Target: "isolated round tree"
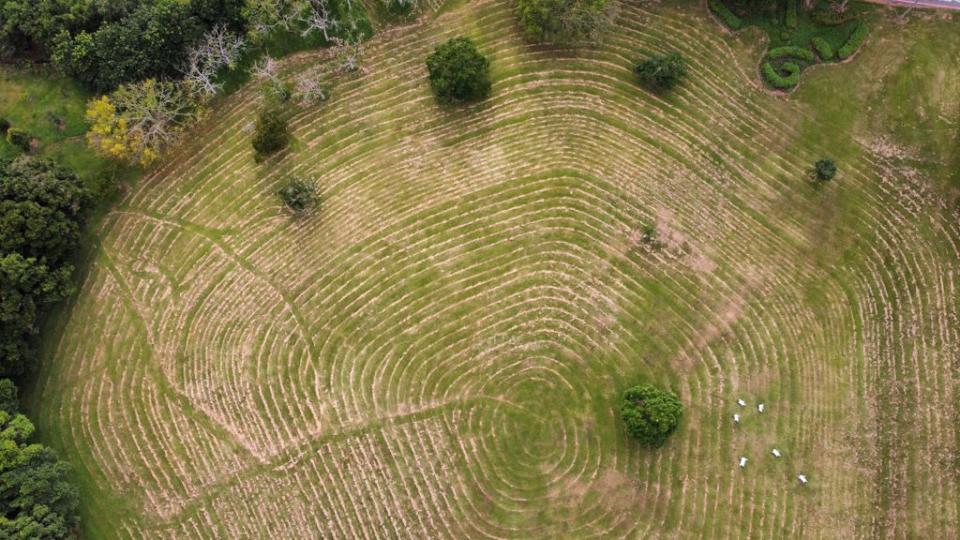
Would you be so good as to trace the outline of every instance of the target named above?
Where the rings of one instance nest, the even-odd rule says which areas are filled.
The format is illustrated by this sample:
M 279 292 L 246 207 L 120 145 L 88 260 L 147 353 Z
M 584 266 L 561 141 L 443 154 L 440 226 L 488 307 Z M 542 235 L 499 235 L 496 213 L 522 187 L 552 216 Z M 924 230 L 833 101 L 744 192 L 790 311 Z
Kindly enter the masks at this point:
M 489 77 L 489 60 L 479 52 L 470 38 L 458 37 L 439 45 L 426 61 L 431 86 L 438 101 L 444 104 L 479 100 L 488 96 L 491 88 Z
M 815 174 L 818 181 L 829 181 L 834 177 L 837 171 L 837 167 L 835 163 L 832 159 L 826 158 L 817 161 L 815 165 Z
M 686 65 L 682 57 L 676 53 L 670 53 L 665 55 L 657 55 L 639 63 L 634 70 L 641 83 L 652 90 L 659 91 L 669 90 L 677 85 L 687 73 Z
M 650 446 L 661 446 L 676 428 L 681 418 L 683 407 L 678 397 L 670 391 L 661 389 L 648 384 L 644 384 L 630 388 L 625 392 L 621 410 L 621 415 L 630 435 L 641 442 Z

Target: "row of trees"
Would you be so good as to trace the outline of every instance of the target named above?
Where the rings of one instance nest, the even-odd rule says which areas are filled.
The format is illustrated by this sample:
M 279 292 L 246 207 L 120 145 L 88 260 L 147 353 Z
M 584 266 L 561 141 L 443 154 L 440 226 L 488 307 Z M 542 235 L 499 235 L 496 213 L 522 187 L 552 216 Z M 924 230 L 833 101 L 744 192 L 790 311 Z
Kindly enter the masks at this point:
M 89 192 L 73 172 L 52 162 L 29 155 L 23 155 L 11 161 L 0 162 L 0 376 L 20 376 L 33 367 L 34 341 L 44 315 L 51 306 L 67 297 L 73 290 L 71 256 L 79 242 L 84 212 L 90 201 Z M 78 519 L 77 511 L 78 501 L 77 490 L 67 482 L 69 465 L 59 460 L 51 449 L 29 441 L 35 428 L 26 417 L 18 413 L 16 388 L 9 379 L 1 379 L 0 384 L 0 506 L 0 538 L 65 538 L 74 535 Z

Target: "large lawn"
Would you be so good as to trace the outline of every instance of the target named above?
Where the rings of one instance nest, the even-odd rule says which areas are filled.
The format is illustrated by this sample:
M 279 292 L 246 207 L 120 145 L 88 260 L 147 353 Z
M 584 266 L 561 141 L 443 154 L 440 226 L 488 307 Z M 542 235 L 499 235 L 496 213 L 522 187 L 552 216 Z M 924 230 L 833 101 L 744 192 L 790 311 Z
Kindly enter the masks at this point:
M 913 537 L 946 538 L 960 535 L 957 450 L 960 365 L 960 224 L 957 207 L 960 103 L 960 19 L 921 14 L 902 26 L 878 9 L 862 51 L 849 63 L 811 68 L 791 97 L 771 96 L 758 79 L 759 30 L 727 35 L 700 2 L 625 3 L 615 28 L 598 48 L 559 50 L 523 44 L 508 0 L 455 4 L 431 20 L 381 33 L 368 43 L 365 74 L 337 86 L 331 101 L 296 114 L 292 149 L 273 161 L 255 165 L 247 127 L 256 117 L 259 96 L 252 86 L 225 99 L 178 153 L 132 186 L 103 222 L 92 267 L 48 351 L 28 402 L 43 438 L 74 462 L 84 498 L 83 527 L 88 538 L 260 538 Z M 460 34 L 472 37 L 492 61 L 493 93 L 488 101 L 459 109 L 439 109 L 429 92 L 423 60 L 439 41 Z M 663 449 L 646 450 L 629 441 L 617 416 L 617 395 L 643 379 L 671 387 L 687 405 L 681 427 Z M 690 78 L 670 96 L 654 96 L 634 84 L 630 67 L 647 53 L 678 51 L 690 61 Z M 323 206 L 314 216 L 296 220 L 282 210 L 275 192 L 289 174 L 317 178 Z M 841 168 L 835 181 L 817 188 L 808 181 L 813 162 L 829 155 Z M 287 58 L 289 76 L 324 61 L 323 51 Z M 647 225 L 655 226 L 661 246 L 642 240 Z

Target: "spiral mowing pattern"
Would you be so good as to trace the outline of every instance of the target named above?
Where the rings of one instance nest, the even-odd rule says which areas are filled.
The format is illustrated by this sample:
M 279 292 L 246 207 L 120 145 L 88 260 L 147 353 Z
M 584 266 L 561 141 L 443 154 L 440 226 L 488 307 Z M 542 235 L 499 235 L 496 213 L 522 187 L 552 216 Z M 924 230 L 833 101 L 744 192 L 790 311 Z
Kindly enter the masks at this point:
M 884 155 L 865 148 L 861 160 L 843 164 L 842 180 L 815 194 L 803 179 L 810 164 L 828 150 L 798 136 L 810 113 L 794 102 L 773 99 L 754 85 L 751 56 L 726 42 L 703 11 L 627 3 L 603 47 L 573 51 L 525 46 L 518 37 L 509 1 L 484 0 L 372 39 L 364 75 L 339 86 L 330 102 L 295 116 L 293 149 L 278 162 L 255 165 L 246 127 L 256 114 L 256 91 L 248 88 L 219 107 L 182 152 L 132 189 L 104 224 L 102 249 L 83 287 L 54 358 L 39 377 L 40 424 L 75 461 L 87 485 L 88 526 L 102 535 L 124 538 L 340 538 L 849 537 L 915 533 L 944 537 L 958 530 L 957 475 L 945 455 L 956 445 L 959 223 L 937 196 Z M 495 66 L 492 99 L 449 112 L 436 108 L 425 81 L 423 60 L 436 43 L 462 32 L 474 38 Z M 688 407 L 681 428 L 665 448 L 653 452 L 629 443 L 617 418 L 617 395 L 642 377 L 673 387 Z M 629 68 L 640 52 L 670 50 L 690 58 L 691 79 L 669 99 L 647 94 L 634 85 Z M 281 211 L 274 192 L 290 173 L 318 178 L 324 193 L 321 213 L 295 221 Z M 737 397 L 768 404 L 764 415 L 745 413 L 741 427 L 729 421 Z M 289 58 L 286 73 L 315 68 L 324 52 Z M 655 224 L 662 247 L 643 240 L 645 224 Z M 778 463 L 763 459 L 774 444 L 785 451 Z M 812 479 L 804 489 L 794 479 L 801 469 Z M 739 455 L 752 456 L 744 472 L 734 466 Z

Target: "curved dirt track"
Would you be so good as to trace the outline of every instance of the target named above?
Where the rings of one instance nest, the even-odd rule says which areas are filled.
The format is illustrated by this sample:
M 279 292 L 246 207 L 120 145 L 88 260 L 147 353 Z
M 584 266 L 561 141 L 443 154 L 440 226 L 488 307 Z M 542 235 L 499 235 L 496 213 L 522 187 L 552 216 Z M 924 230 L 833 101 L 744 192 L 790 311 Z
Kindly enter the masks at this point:
M 729 47 L 703 12 L 628 3 L 603 47 L 576 52 L 525 46 L 517 36 L 509 2 L 483 1 L 372 40 L 363 77 L 339 85 L 330 103 L 297 114 L 294 147 L 279 161 L 256 166 L 245 127 L 255 118 L 257 95 L 251 88 L 228 99 L 180 154 L 133 188 L 104 225 L 101 253 L 83 288 L 53 361 L 38 381 L 39 423 L 75 461 L 86 482 L 89 530 L 122 538 L 409 538 L 774 537 L 949 536 L 958 531 L 957 475 L 947 456 L 957 443 L 959 222 L 936 195 L 867 147 L 834 183 L 817 192 L 804 179 L 810 164 L 830 150 L 799 139 L 798 125 L 811 115 L 801 105 L 772 98 L 753 85 L 750 56 Z M 453 112 L 437 109 L 427 88 L 422 61 L 436 43 L 461 32 L 474 37 L 495 66 L 492 99 Z M 673 387 L 688 406 L 683 426 L 666 447 L 650 452 L 628 442 L 616 417 L 617 394 L 643 377 Z M 691 79 L 669 99 L 653 96 L 634 86 L 629 69 L 641 51 L 678 50 L 691 60 Z M 296 221 L 281 211 L 274 194 L 286 174 L 317 177 L 324 193 L 321 213 Z M 288 72 L 313 68 L 324 56 L 321 52 L 288 60 Z M 656 249 L 643 241 L 643 225 L 655 224 L 663 246 Z M 730 421 L 738 396 L 750 402 L 739 428 Z M 784 450 L 783 460 L 767 459 L 773 445 Z M 735 467 L 739 455 L 751 456 L 746 471 Z M 800 471 L 812 478 L 805 488 L 794 480 Z

